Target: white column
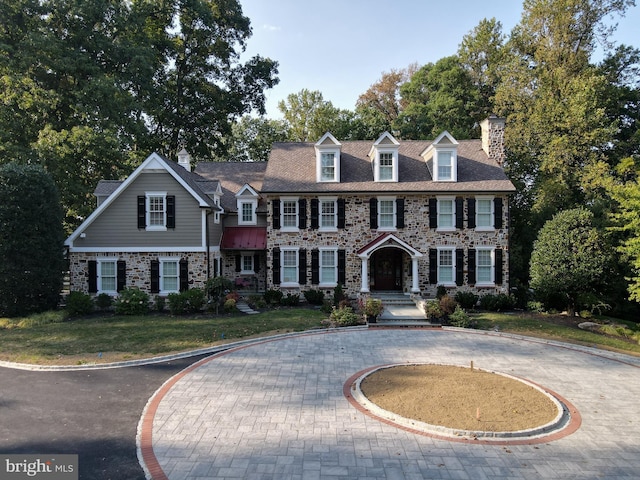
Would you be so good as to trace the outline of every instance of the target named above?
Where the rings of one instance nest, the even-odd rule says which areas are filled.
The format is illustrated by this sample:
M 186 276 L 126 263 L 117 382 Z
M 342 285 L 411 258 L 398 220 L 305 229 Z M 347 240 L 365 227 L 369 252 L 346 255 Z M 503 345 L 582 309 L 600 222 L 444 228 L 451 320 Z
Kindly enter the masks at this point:
M 419 285 L 418 268 L 418 257 L 414 256 L 412 258 L 412 293 L 420 293 Z
M 361 286 L 360 293 L 369 293 L 368 280 L 368 258 L 364 255 L 361 259 Z

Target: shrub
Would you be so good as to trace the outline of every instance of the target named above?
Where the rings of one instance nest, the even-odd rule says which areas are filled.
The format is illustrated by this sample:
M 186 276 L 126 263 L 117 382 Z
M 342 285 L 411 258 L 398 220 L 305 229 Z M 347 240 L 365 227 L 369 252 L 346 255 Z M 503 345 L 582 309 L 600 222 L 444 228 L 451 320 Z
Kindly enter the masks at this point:
M 502 293 L 500 294 L 489 294 L 485 295 L 480 298 L 480 305 L 482 309 L 490 311 L 506 311 L 511 310 L 515 307 L 515 302 L 514 298 L 508 295 Z
M 225 295 L 225 300 L 233 299 L 234 300 L 237 302 L 240 298 L 240 296 L 238 292 L 237 291 L 233 291 L 228 293 Z
M 452 314 L 455 310 L 457 303 L 453 298 L 448 295 L 443 295 L 439 300 L 439 304 L 442 311 L 444 315 L 448 315 Z
M 446 287 L 442 285 L 438 285 L 437 288 L 436 293 L 436 297 L 438 300 L 442 298 L 443 296 L 447 295 L 447 291 Z
M 457 291 L 454 297 L 455 301 L 464 309 L 474 309 L 480 297 L 474 293 L 470 291 Z
M 102 294 L 97 295 L 95 299 L 95 305 L 101 310 L 105 310 L 111 307 L 113 303 L 113 298 L 109 295 L 105 293 L 100 293 Z
M 444 314 L 440 306 L 440 302 L 436 300 L 431 300 L 426 302 L 424 306 L 425 312 L 425 316 L 429 321 L 438 319 L 442 318 Z
M 453 313 L 449 315 L 449 320 L 452 326 L 464 328 L 468 328 L 471 324 L 469 316 L 467 314 L 461 306 L 457 305 Z
M 66 311 L 70 317 L 85 315 L 92 313 L 94 309 L 94 304 L 90 295 L 77 291 L 71 291 L 67 297 L 66 304 Z
M 343 307 L 339 308 L 334 308 L 330 316 L 330 321 L 333 326 L 342 327 L 350 326 L 354 326 L 360 324 L 362 320 L 360 316 L 353 312 L 353 308 L 349 307 Z
M 120 294 L 120 295 L 115 302 L 115 310 L 116 314 L 125 315 L 143 315 L 147 313 L 149 309 L 149 295 L 137 288 L 125 288 Z
M 280 302 L 284 295 L 282 291 L 274 289 L 268 289 L 264 294 L 264 298 L 268 305 L 269 304 L 280 304 Z
M 222 276 L 218 276 L 209 279 L 206 284 L 205 290 L 207 296 L 211 299 L 211 303 L 217 307 L 223 300 L 225 296 L 235 288 L 234 282 Z
M 287 295 L 282 297 L 280 301 L 280 304 L 284 306 L 296 306 L 299 304 L 300 300 L 300 295 L 298 294 L 294 294 L 288 293 Z
M 368 298 L 365 300 L 360 299 L 359 304 L 360 309 L 363 313 L 363 314 L 369 317 L 377 317 L 381 315 L 384 309 L 383 302 L 379 299 L 372 298 Z
M 169 311 L 172 315 L 181 315 L 186 313 L 188 305 L 188 300 L 183 293 L 170 293 L 167 298 L 168 305 Z
M 187 311 L 190 313 L 197 313 L 201 311 L 204 306 L 206 302 L 206 296 L 204 290 L 197 288 L 193 288 L 181 293 L 187 298 Z
M 344 293 L 343 287 L 340 283 L 334 287 L 333 300 L 333 305 L 335 306 L 339 306 L 341 302 L 345 301 L 347 299 L 345 294 Z
M 225 312 L 227 313 L 231 313 L 235 311 L 236 309 L 237 302 L 235 299 L 231 298 L 226 300 L 223 307 Z
M 306 300 L 309 304 L 314 305 L 323 305 L 325 296 L 324 292 L 314 289 L 310 289 L 312 290 L 307 290 L 303 293 Z
M 257 295 L 253 295 L 248 298 L 248 303 L 252 308 L 257 309 L 263 309 L 267 307 L 267 304 L 263 296 Z
M 15 327 L 22 328 L 27 328 L 54 323 L 60 323 L 67 320 L 68 312 L 51 310 L 39 313 L 32 314 L 25 318 L 23 318 L 16 322 L 8 319 L 0 319 L 0 321 L 5 320 L 11 323 L 5 328 L 11 328 Z M 2 328 L 1 324 L 0 328 Z

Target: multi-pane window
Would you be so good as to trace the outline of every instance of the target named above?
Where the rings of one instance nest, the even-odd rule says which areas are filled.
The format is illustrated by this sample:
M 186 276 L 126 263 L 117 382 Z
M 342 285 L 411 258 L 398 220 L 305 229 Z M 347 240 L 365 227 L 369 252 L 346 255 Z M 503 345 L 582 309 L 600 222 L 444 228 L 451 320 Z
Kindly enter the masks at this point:
M 331 152 L 322 152 L 321 155 L 321 163 L 320 167 L 321 169 L 321 181 L 336 181 L 336 170 L 335 153 Z
M 452 152 L 448 151 L 441 151 L 437 153 L 438 180 L 452 180 Z
M 336 208 L 336 200 L 320 200 L 319 204 L 320 206 L 320 228 L 325 229 L 334 229 L 337 227 Z
M 455 258 L 453 249 L 442 249 L 438 251 L 438 284 L 451 284 L 455 282 Z
M 242 261 L 241 266 L 242 273 L 253 273 L 254 271 L 254 258 L 252 254 L 243 254 L 241 258 Z
M 437 210 L 438 208 L 438 216 L 437 227 L 440 229 L 454 228 L 455 224 L 455 206 L 454 199 L 438 199 Z
M 255 223 L 254 212 L 254 202 L 241 202 L 241 224 L 251 224 Z
M 150 227 L 165 227 L 166 223 L 165 210 L 165 195 L 159 195 L 149 194 L 147 197 L 147 210 L 148 214 L 147 225 Z
M 116 261 L 99 261 L 99 270 L 98 274 L 99 282 L 98 288 L 100 292 L 116 292 L 117 288 L 117 278 Z
M 160 288 L 162 292 L 177 292 L 179 289 L 179 260 L 162 260 L 160 267 Z
M 478 198 L 476 201 L 476 228 L 493 228 L 494 224 L 493 217 L 493 199 L 484 199 Z
M 393 180 L 393 153 L 383 152 L 379 154 L 379 180 L 382 181 L 389 180 Z
M 298 283 L 298 250 L 282 250 L 282 283 Z
M 282 203 L 282 228 L 298 228 L 298 204 L 297 200 L 283 200 Z
M 476 264 L 476 277 L 477 283 L 494 283 L 493 272 L 493 251 L 490 249 L 478 249 L 476 253 L 477 257 Z
M 378 227 L 382 229 L 386 229 L 395 228 L 395 201 L 392 199 L 385 200 L 381 199 L 378 202 Z
M 320 250 L 320 284 L 337 284 L 337 250 Z

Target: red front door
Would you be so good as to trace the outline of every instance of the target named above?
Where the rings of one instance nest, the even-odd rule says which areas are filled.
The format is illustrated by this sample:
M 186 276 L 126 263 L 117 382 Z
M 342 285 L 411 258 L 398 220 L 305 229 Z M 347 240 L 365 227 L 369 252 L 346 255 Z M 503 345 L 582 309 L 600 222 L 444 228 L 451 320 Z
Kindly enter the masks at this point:
M 386 248 L 378 251 L 372 256 L 374 283 L 375 290 L 402 290 L 402 253 L 399 249 Z

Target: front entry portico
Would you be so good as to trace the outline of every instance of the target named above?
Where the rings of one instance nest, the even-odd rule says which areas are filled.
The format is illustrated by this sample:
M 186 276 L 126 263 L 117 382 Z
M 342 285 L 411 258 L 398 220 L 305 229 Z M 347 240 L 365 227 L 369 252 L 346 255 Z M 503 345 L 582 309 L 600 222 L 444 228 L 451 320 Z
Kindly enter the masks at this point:
M 358 255 L 361 259 L 361 293 L 368 293 L 372 282 L 374 290 L 403 290 L 403 253 L 409 254 L 412 262 L 412 278 L 411 293 L 419 293 L 419 271 L 418 260 L 424 255 L 391 233 L 385 233 L 358 251 Z M 372 269 L 371 278 L 369 272 L 369 265 Z

